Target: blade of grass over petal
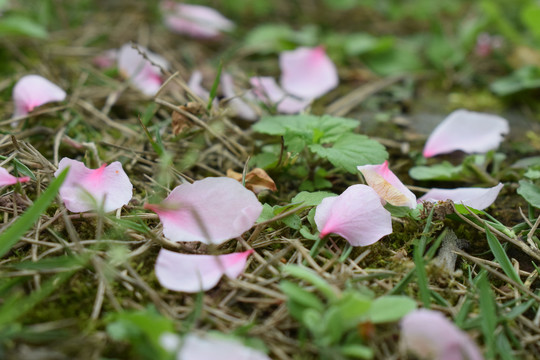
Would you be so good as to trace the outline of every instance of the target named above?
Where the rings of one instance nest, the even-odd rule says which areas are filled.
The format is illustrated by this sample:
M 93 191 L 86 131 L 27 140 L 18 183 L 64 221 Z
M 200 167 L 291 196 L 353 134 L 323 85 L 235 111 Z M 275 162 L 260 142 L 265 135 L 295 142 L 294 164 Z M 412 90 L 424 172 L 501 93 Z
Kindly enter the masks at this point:
M 512 264 L 500 242 L 492 233 L 487 226 L 484 226 L 488 243 L 488 244 L 496 260 L 499 264 L 507 276 L 518 283 L 523 285 L 523 283 L 512 265 Z
M 12 160 L 15 170 L 18 174 L 15 175 L 20 175 L 29 176 L 32 180 L 36 181 L 36 178 L 32 171 L 25 165 L 15 158 L 12 159 Z M 8 158 L 5 156 L 0 155 L 0 160 L 4 160 Z
M 212 107 L 213 100 L 216 98 L 217 92 L 218 87 L 220 82 L 223 65 L 223 61 L 221 59 L 220 61 L 217 69 L 217 73 L 210 91 L 210 94 L 207 106 L 207 110 L 210 110 Z
M 0 257 L 4 256 L 18 241 L 23 234 L 34 224 L 45 211 L 49 205 L 55 198 L 59 190 L 67 175 L 69 168 L 67 168 L 61 172 L 55 180 L 53 180 L 47 189 L 24 214 L 0 235 Z

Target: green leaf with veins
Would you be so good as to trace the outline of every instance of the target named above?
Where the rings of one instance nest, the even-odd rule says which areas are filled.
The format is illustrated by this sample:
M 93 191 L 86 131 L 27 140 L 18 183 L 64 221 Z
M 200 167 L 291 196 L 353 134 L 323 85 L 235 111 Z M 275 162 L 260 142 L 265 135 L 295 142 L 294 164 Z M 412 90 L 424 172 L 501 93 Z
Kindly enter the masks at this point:
M 340 136 L 331 147 L 318 144 L 309 145 L 309 149 L 316 154 L 328 160 L 335 166 L 346 170 L 351 173 L 356 174 L 358 171 L 356 166 L 371 164 L 379 164 L 383 162 L 389 157 L 383 145 L 374 140 L 370 139 L 366 136 L 352 133 L 347 133 Z

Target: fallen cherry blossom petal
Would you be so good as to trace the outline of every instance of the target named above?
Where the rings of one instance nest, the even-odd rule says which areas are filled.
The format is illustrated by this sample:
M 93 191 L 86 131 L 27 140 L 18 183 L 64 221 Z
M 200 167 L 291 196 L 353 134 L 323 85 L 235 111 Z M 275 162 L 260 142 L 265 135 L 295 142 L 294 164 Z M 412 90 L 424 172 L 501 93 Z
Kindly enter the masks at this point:
M 489 114 L 469 111 L 461 109 L 453 112 L 442 121 L 434 130 L 429 137 L 425 145 L 423 152 L 424 157 L 432 157 L 441 154 L 449 153 L 458 150 L 468 153 L 484 153 L 498 147 L 503 138 L 509 131 L 508 121 L 501 117 Z
M 219 37 L 222 32 L 231 31 L 235 26 L 233 22 L 225 17 L 216 10 L 209 7 L 198 5 L 176 3 L 172 1 L 163 1 L 161 5 L 164 13 L 164 20 L 165 26 L 174 32 L 181 34 L 186 34 L 193 37 L 210 39 Z
M 468 335 L 457 327 L 440 312 L 426 309 L 419 309 L 410 313 L 403 318 L 401 322 L 401 339 L 406 349 L 412 353 L 423 359 L 438 360 L 480 360 L 484 358 L 475 343 L 470 339 Z
M 253 87 L 253 92 L 259 100 L 268 105 L 277 105 L 277 111 L 281 113 L 290 114 L 298 113 L 307 107 L 311 103 L 311 99 L 305 100 L 296 98 L 285 93 L 277 84 L 274 78 L 270 77 L 251 77 L 250 82 Z
M 185 241 L 198 241 L 209 244 L 219 244 L 225 241 L 239 236 L 252 227 L 262 211 L 262 206 L 255 195 L 244 187 L 236 180 L 225 177 L 215 177 L 196 181 L 192 184 L 187 183 L 177 186 L 161 204 L 145 204 L 144 207 L 157 213 L 163 225 L 163 235 L 172 241 L 180 242 Z
M 216 286 L 223 275 L 227 275 L 230 279 L 235 279 L 243 272 L 248 256 L 253 253 L 253 249 L 244 252 L 221 255 L 205 255 L 183 254 L 170 251 L 165 249 L 161 249 L 156 261 L 155 270 L 156 276 L 163 287 L 171 290 L 192 293 L 208 290 Z
M 60 162 L 57 170 L 54 175 L 58 176 L 66 166 L 70 168 L 67 176 L 59 191 L 60 196 L 68 210 L 74 212 L 83 212 L 91 210 L 97 210 L 102 206 L 104 212 L 109 212 L 117 209 L 129 203 L 132 197 L 133 187 L 127 175 L 124 171 L 120 162 L 116 161 L 107 166 L 105 164 L 97 169 L 88 169 L 82 162 L 64 157 Z
M 221 84 L 223 93 L 226 97 L 231 99 L 228 102 L 229 106 L 234 110 L 236 116 L 245 120 L 254 121 L 258 119 L 259 115 L 252 104 L 248 104 L 244 99 L 249 99 L 249 92 L 244 93 L 242 99 L 236 91 L 235 92 L 233 79 L 231 75 L 227 73 L 223 73 L 221 76 Z
M 184 339 L 183 345 L 176 359 L 179 360 L 204 360 L 209 359 L 232 360 L 271 360 L 268 356 L 260 351 L 246 346 L 232 339 L 219 338 L 215 336 L 208 335 L 202 336 L 194 334 L 188 334 Z
M 280 81 L 282 86 L 285 91 L 302 99 L 313 99 L 321 96 L 337 86 L 339 81 L 336 67 L 326 53 L 324 47 L 321 46 L 313 48 L 301 47 L 295 50 L 282 52 L 280 55 L 279 62 L 282 73 Z
M 125 44 L 119 49 L 118 56 L 118 68 L 121 75 L 127 79 L 129 79 L 134 86 L 147 96 L 154 96 L 163 83 L 160 67 L 168 70 L 169 65 L 168 61 L 159 55 L 151 52 L 144 47 L 139 45 L 138 48 L 149 60 L 146 59 L 137 49 L 133 48 L 131 44 Z
M 207 90 L 202 86 L 203 76 L 201 71 L 196 70 L 192 74 L 187 84 L 190 89 L 192 90 L 195 95 L 199 96 L 202 100 L 207 101 L 209 100 L 210 96 L 210 92 Z
M 503 186 L 502 182 L 492 188 L 465 188 L 445 189 L 433 188 L 421 197 L 420 196 L 419 201 L 437 202 L 440 201 L 452 200 L 456 204 L 462 204 L 478 210 L 482 210 L 490 206 L 496 199 Z
M 273 191 L 277 191 L 276 185 L 272 178 L 268 175 L 264 169 L 260 168 L 255 168 L 247 173 L 245 177 L 245 187 L 250 190 L 257 194 L 265 190 Z M 231 169 L 227 169 L 227 177 L 232 178 L 242 183 L 243 174 L 236 172 Z
M 13 185 L 19 182 L 20 183 L 26 182 L 30 180 L 30 178 L 28 177 L 20 177 L 18 178 L 12 175 L 5 169 L 1 167 L 0 168 L 0 187 L 6 186 L 9 185 Z
M 391 214 L 382 206 L 380 197 L 373 189 L 365 185 L 353 185 L 346 189 L 342 194 L 337 197 L 327 197 L 317 206 L 314 218 L 321 238 L 331 233 L 337 234 L 348 240 L 351 245 L 356 246 L 366 246 L 374 243 L 384 236 L 392 233 L 392 227 Z
M 66 92 L 55 84 L 39 75 L 26 75 L 19 79 L 13 89 L 13 97 L 15 105 L 15 109 L 13 117 L 18 117 L 26 115 L 37 107 L 50 102 L 63 101 L 66 97 Z
M 389 168 L 388 160 L 380 165 L 366 165 L 357 167 L 363 176 L 368 185 L 373 188 L 382 199 L 395 206 L 406 206 L 413 209 L 417 207 L 416 197 L 397 177 Z
M 110 49 L 103 52 L 97 56 L 92 59 L 92 63 L 98 67 L 104 69 L 113 67 L 116 63 L 118 58 L 118 49 Z

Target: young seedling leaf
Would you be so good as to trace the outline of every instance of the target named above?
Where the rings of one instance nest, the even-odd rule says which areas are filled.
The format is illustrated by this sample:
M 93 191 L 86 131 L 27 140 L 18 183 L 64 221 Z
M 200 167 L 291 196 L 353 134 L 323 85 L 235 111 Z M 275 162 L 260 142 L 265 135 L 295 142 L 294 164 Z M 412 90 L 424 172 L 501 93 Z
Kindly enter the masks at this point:
M 496 260 L 499 264 L 507 276 L 519 284 L 523 285 L 523 284 L 518 274 L 515 270 L 504 249 L 498 239 L 492 233 L 486 225 L 485 227 L 486 235 L 489 246 Z

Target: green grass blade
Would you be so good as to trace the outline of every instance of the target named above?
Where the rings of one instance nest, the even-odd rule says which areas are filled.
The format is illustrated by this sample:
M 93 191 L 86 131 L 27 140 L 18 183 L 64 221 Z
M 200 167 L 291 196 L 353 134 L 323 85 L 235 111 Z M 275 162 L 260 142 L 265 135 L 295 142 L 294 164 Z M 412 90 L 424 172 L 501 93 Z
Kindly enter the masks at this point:
M 496 260 L 499 264 L 507 276 L 519 284 L 523 285 L 523 284 L 518 274 L 515 270 L 512 264 L 500 242 L 492 233 L 486 225 L 485 227 L 486 235 L 489 246 Z
M 420 239 L 414 247 L 413 254 L 413 260 L 415 264 L 416 268 L 417 283 L 418 283 L 420 294 L 420 298 L 425 308 L 430 308 L 431 304 L 429 285 L 427 274 L 425 267 L 424 255 L 427 242 L 428 233 L 431 227 L 433 212 L 434 208 L 432 208 L 428 217 L 422 234 Z
M 223 61 L 220 60 L 217 71 L 216 78 L 215 78 L 211 89 L 210 92 L 209 100 L 207 106 L 207 110 L 210 110 L 212 106 L 213 101 L 215 98 L 217 94 L 217 90 L 220 82 L 223 65 Z
M 480 324 L 484 337 L 486 345 L 486 358 L 491 359 L 495 359 L 495 346 L 496 336 L 495 332 L 498 321 L 497 317 L 495 300 L 491 291 L 486 272 L 482 271 L 477 278 L 477 285 L 479 289 L 479 304 L 481 320 Z
M 18 241 L 23 234 L 36 222 L 56 196 L 67 175 L 68 169 L 68 168 L 61 172 L 57 178 L 53 181 L 51 183 L 47 189 L 24 214 L 0 235 L 0 257 L 4 256 Z

